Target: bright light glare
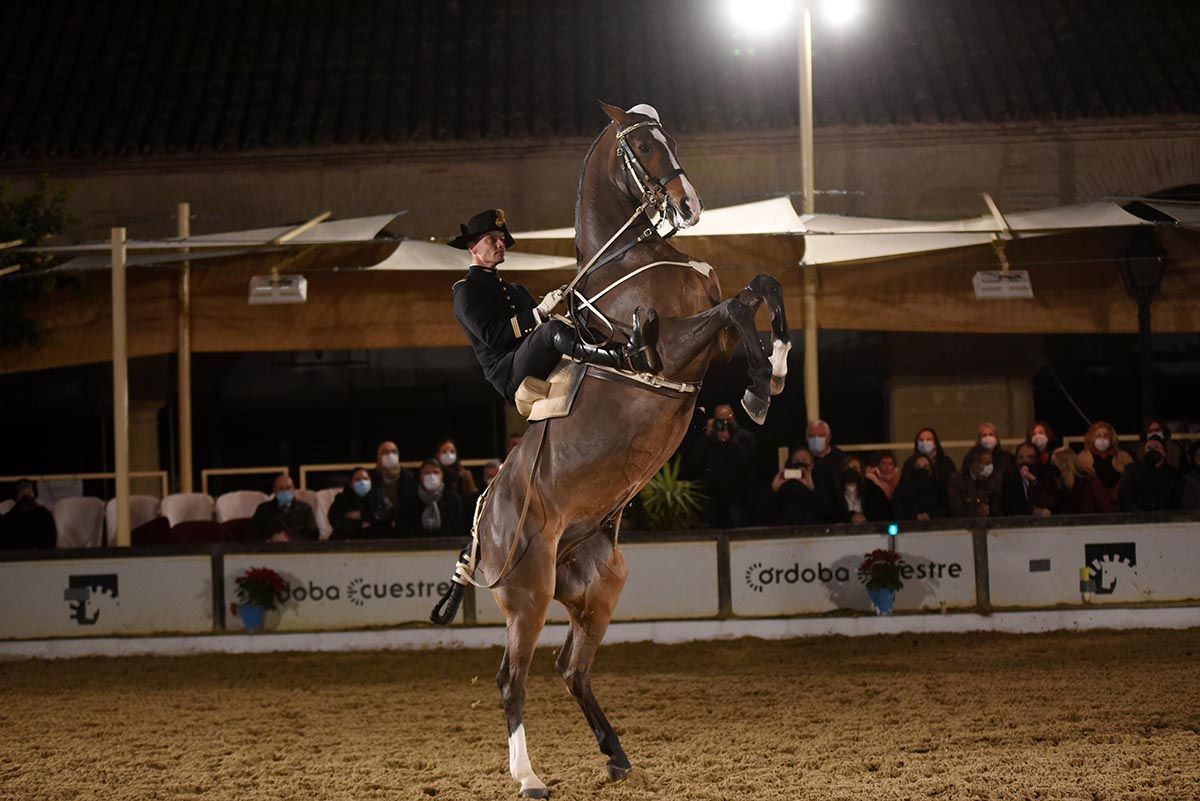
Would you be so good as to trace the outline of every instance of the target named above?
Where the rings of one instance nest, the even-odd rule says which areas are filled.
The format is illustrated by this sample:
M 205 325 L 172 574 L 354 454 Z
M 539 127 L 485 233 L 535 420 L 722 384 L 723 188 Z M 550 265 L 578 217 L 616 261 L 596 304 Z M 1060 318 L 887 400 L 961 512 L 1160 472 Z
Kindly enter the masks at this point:
M 840 27 L 850 25 L 860 14 L 862 9 L 859 0 L 823 0 L 822 11 L 825 20 L 834 25 Z
M 795 6 L 794 0 L 724 0 L 727 18 L 740 30 L 751 35 L 768 34 L 790 24 Z

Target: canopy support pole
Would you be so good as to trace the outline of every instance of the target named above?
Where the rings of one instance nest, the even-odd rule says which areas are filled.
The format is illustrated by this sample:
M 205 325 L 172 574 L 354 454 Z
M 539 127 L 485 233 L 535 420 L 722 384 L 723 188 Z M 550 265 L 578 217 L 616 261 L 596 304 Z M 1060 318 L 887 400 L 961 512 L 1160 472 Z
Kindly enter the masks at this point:
M 178 291 L 178 338 L 177 371 L 179 458 L 178 488 L 181 493 L 193 493 L 193 445 L 190 326 L 190 262 L 185 260 L 181 267 Z M 190 237 L 190 202 L 180 202 L 177 209 L 178 236 L 185 241 Z
M 113 405 L 116 490 L 116 513 L 117 527 L 114 544 L 120 547 L 131 546 L 129 435 L 129 410 L 126 281 L 126 228 L 114 227 L 111 232 L 111 246 L 113 353 Z
M 799 31 L 799 96 L 798 119 L 800 134 L 802 194 L 802 214 L 815 214 L 815 174 L 812 63 L 812 20 L 808 2 L 801 7 Z M 804 378 L 806 413 L 809 421 L 820 418 L 817 308 L 816 299 L 816 266 L 802 264 L 804 324 Z

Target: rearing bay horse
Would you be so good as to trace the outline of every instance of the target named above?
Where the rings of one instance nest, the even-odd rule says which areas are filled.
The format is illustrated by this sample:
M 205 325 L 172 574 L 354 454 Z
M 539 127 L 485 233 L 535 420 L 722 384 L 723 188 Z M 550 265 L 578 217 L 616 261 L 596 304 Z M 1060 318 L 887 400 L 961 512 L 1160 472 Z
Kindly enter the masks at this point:
M 612 780 L 624 778 L 632 767 L 590 686 L 592 664 L 627 578 L 627 566 L 617 542 L 622 510 L 679 446 L 692 418 L 698 389 L 710 361 L 733 344 L 732 334 L 739 335 L 749 362 L 750 383 L 742 405 L 758 424 L 765 420 L 770 396 L 783 390 L 789 342 L 780 286 L 773 277 L 761 275 L 733 298 L 723 301 L 716 273 L 709 265 L 691 260 L 656 233 L 646 214 L 654 207 L 676 229 L 694 225 L 701 216 L 701 199 L 677 160 L 676 147 L 651 106 L 638 105 L 628 111 L 602 103 L 611 121 L 592 145 L 584 162 L 576 210 L 576 248 L 583 275 L 576 277 L 576 323 L 608 336 L 627 337 L 635 307 L 655 307 L 661 320 L 659 347 L 666 386 L 649 386 L 618 374 L 588 371 L 568 417 L 534 423 L 491 486 L 477 522 L 480 586 L 489 587 L 507 620 L 507 644 L 497 678 L 507 720 L 510 771 L 525 798 L 546 798 L 549 790 L 532 770 L 522 721 L 528 670 L 552 600 L 559 600 L 569 612 L 570 628 L 556 666 L 596 737 Z M 773 342 L 769 351 L 759 342 L 753 315 L 763 302 L 771 315 Z

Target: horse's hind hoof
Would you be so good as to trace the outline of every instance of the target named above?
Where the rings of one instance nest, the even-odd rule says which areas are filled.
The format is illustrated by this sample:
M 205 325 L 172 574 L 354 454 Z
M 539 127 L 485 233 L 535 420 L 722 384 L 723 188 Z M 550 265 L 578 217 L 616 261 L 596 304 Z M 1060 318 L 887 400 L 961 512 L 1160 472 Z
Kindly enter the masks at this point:
M 770 403 L 769 399 L 761 399 L 754 395 L 751 391 L 747 390 L 742 399 L 741 403 L 744 409 L 749 416 L 756 424 L 761 425 L 765 422 Z
M 525 799 L 548 799 L 550 796 L 550 792 L 548 788 L 530 788 L 519 793 L 519 797 Z
M 621 766 L 610 763 L 607 766 L 607 773 L 610 780 L 614 782 L 622 781 L 629 775 L 632 770 L 632 765 Z

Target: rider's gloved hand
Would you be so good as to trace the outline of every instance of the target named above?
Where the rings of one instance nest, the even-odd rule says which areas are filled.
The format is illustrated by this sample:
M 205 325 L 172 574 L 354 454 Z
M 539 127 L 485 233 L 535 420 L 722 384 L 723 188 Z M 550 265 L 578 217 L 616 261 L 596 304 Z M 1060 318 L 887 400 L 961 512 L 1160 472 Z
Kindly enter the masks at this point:
M 544 319 L 548 318 L 553 309 L 560 303 L 564 295 L 563 289 L 555 289 L 546 294 L 536 309 L 540 316 Z

